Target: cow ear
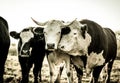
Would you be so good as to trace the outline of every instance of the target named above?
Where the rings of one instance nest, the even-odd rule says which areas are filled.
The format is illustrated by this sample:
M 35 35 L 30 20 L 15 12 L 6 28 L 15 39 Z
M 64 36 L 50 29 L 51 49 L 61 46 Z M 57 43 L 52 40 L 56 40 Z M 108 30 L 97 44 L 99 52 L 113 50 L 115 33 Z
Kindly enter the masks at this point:
M 10 34 L 10 36 L 16 39 L 19 39 L 20 38 L 19 33 L 18 33 L 15 31 L 11 31 Z
M 71 27 L 64 27 L 66 28 L 62 28 L 61 34 L 63 35 L 67 34 L 71 31 L 70 28 Z
M 88 28 L 87 24 L 83 24 L 81 28 L 81 33 L 84 39 L 85 39 L 85 34 L 88 30 Z

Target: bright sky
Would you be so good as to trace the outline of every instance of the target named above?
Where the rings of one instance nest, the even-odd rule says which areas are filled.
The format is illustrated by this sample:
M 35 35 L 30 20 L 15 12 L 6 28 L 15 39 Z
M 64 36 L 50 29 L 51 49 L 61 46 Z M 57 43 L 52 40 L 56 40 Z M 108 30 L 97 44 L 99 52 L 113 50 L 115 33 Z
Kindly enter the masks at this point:
M 35 26 L 37 24 L 34 24 L 30 17 L 32 17 L 38 21 L 44 22 L 48 20 L 55 19 L 63 20 L 66 21 L 70 21 L 76 18 L 79 20 L 86 18 L 94 21 L 98 23 L 102 26 L 105 27 L 110 27 L 112 30 L 117 31 L 115 30 L 120 30 L 120 0 L 0 0 L 0 16 L 4 17 L 8 22 L 9 24 L 10 31 L 12 31 L 14 30 L 18 32 L 24 28 L 27 27 L 31 26 Z

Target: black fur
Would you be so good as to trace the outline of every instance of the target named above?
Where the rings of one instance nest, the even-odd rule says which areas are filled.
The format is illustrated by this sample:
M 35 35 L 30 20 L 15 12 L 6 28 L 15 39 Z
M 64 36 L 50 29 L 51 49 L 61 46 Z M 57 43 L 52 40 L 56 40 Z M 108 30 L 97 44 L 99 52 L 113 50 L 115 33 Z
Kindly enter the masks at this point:
M 29 48 L 32 47 L 32 50 L 30 55 L 28 56 L 30 57 L 23 57 L 19 56 L 19 60 L 22 71 L 22 79 L 21 83 L 29 83 L 29 74 L 30 70 L 34 63 L 33 75 L 34 73 L 34 83 L 38 83 L 38 76 L 40 76 L 39 81 L 41 81 L 41 72 L 42 64 L 45 54 L 45 42 L 43 33 L 43 29 L 41 32 L 41 34 L 35 34 L 34 32 L 34 38 L 32 38 L 28 43 L 27 41 L 27 45 L 24 47 L 22 48 L 27 50 L 31 49 Z M 18 45 L 18 51 L 19 53 L 21 49 L 20 48 L 22 43 L 20 38 Z M 32 29 L 33 31 L 33 28 L 25 28 L 25 29 L 21 31 L 28 31 L 28 29 L 30 29 L 33 33 Z M 15 35 L 13 36 L 14 35 L 10 35 L 15 38 L 16 38 Z M 11 34 L 15 34 L 13 32 L 9 33 Z M 17 33 L 17 37 L 19 37 L 18 35 Z
M 0 83 L 3 83 L 3 78 L 4 70 L 5 62 L 7 58 L 9 48 L 10 44 L 10 39 L 9 35 L 8 24 L 6 20 L 4 18 L 0 17 Z

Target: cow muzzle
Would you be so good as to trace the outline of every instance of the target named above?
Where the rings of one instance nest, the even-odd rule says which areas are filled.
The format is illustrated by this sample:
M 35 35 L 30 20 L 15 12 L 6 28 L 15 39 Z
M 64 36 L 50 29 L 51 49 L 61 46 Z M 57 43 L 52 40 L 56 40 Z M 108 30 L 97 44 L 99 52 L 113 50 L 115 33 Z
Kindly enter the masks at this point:
M 51 51 L 56 49 L 55 46 L 55 44 L 53 43 L 47 43 L 47 45 L 46 50 L 50 50 Z

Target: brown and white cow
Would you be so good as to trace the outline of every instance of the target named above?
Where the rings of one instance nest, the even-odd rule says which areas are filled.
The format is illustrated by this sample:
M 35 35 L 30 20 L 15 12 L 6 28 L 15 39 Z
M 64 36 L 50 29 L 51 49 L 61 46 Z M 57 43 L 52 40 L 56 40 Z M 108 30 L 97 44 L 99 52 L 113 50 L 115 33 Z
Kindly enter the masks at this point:
M 116 41 L 116 37 L 113 31 L 108 28 L 103 28 L 98 24 L 96 22 L 89 20 L 85 19 L 80 21 L 75 20 L 68 26 L 66 26 L 70 29 L 68 34 L 62 35 L 62 37 L 58 47 L 61 50 L 73 56 L 87 56 L 87 60 L 86 69 L 87 74 L 90 74 L 92 72 L 93 79 L 92 77 L 91 83 L 96 83 L 98 82 L 98 78 L 101 71 L 105 64 L 108 63 L 107 70 L 107 76 L 106 83 L 110 83 L 110 75 L 112 67 L 114 61 L 116 56 L 117 46 Z

